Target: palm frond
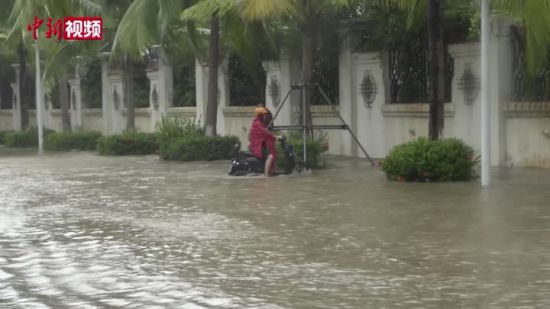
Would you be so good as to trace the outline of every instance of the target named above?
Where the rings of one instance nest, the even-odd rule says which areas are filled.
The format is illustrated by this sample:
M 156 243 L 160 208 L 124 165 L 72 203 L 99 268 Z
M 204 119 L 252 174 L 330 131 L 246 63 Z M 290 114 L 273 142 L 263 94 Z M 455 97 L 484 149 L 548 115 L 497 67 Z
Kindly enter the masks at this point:
M 530 0 L 492 0 L 491 4 L 494 10 L 501 14 L 511 17 L 524 25 L 526 30 L 526 54 L 528 66 L 528 70 L 532 75 L 538 67 L 549 61 L 547 55 L 550 48 L 550 0 L 538 0 L 534 1 Z
M 112 50 L 115 57 L 119 56 L 123 53 L 130 55 L 137 60 L 146 48 L 156 44 L 160 43 L 157 14 L 159 10 L 157 1 L 147 0 L 135 0 L 130 5 L 124 14 L 119 24 L 114 37 Z
M 206 61 L 207 57 L 208 41 L 207 36 L 197 27 L 195 23 L 191 22 L 187 22 L 185 28 L 188 34 L 186 42 L 190 45 L 196 57 L 201 61 Z
M 296 14 L 297 10 L 297 2 L 289 0 L 243 0 L 240 5 L 240 9 L 242 17 L 246 19 L 251 21 L 262 20 L 276 16 L 292 15 Z
M 327 10 L 328 11 L 333 10 L 337 10 L 342 8 L 355 6 L 362 2 L 361 0 L 319 0 L 317 4 L 316 5 L 317 8 L 315 14 L 320 15 L 323 11 Z
M 178 19 L 178 15 L 182 8 L 181 5 L 181 1 L 167 0 L 158 0 L 159 8 L 157 17 L 159 22 L 159 29 L 160 33 L 159 34 L 161 38 L 167 37 L 169 34 L 169 29 L 172 23 Z
M 46 59 L 45 68 L 43 74 L 44 80 L 49 80 L 55 77 L 61 70 L 67 70 L 68 62 L 67 60 L 74 56 L 75 52 L 71 52 L 71 47 L 69 43 L 56 45 L 56 48 L 50 51 Z
M 180 15 L 181 20 L 186 21 L 207 22 L 211 19 L 213 15 L 224 16 L 229 12 L 236 9 L 238 6 L 238 0 L 202 0 L 196 4 L 184 10 Z
M 415 0 L 410 2 L 412 6 L 408 6 L 407 29 L 410 30 L 415 30 L 421 27 L 425 21 L 428 3 L 429 0 Z
M 550 48 L 550 19 L 549 15 L 550 11 L 549 6 L 550 1 L 527 1 L 525 11 L 525 16 L 524 21 L 527 34 L 527 42 L 526 40 L 528 70 L 534 72 L 537 67 L 548 61 L 548 52 Z
M 77 7 L 82 9 L 83 14 L 90 15 L 97 15 L 101 14 L 102 10 L 102 9 L 101 5 L 93 1 L 89 0 L 72 0 L 73 4 L 73 7 Z

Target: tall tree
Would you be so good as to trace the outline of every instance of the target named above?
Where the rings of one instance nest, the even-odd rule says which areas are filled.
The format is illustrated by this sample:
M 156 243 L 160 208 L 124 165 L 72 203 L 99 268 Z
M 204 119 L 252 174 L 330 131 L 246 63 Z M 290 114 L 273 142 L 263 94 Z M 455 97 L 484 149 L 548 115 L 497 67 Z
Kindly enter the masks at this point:
M 186 41 L 185 36 L 184 26 L 179 19 L 179 14 L 193 1 L 169 0 L 160 1 L 144 0 L 135 0 L 130 3 L 126 0 L 119 0 L 115 1 L 107 1 L 104 7 L 118 5 L 119 9 L 115 10 L 111 9 L 105 11 L 116 24 L 113 41 L 112 50 L 113 58 L 121 61 L 124 69 L 125 93 L 125 100 L 127 108 L 127 130 L 135 130 L 134 114 L 135 106 L 133 95 L 136 62 L 143 61 L 143 56 L 148 54 L 152 45 L 160 45 L 166 50 L 177 50 Z
M 205 123 L 205 131 L 207 136 L 215 136 L 217 133 L 217 109 L 219 92 L 218 94 L 218 79 L 219 57 L 219 17 L 216 11 L 213 15 L 210 24 L 210 34 L 208 58 L 208 65 L 209 69 L 208 82 L 207 103 L 207 107 Z
M 217 134 L 217 125 L 218 89 L 218 73 L 220 58 L 220 20 L 236 12 L 237 4 L 236 0 L 219 1 L 217 0 L 200 0 L 181 13 L 181 20 L 187 23 L 208 24 L 209 30 L 209 40 L 207 56 L 208 70 L 208 81 L 207 106 L 205 120 L 205 131 L 208 136 L 213 136 Z M 200 55 L 196 55 L 200 58 L 204 58 Z
M 10 27 L 10 31 L 8 35 L 8 39 L 19 40 L 18 51 L 20 65 L 21 91 L 22 124 L 28 123 L 28 100 L 24 102 L 25 96 L 29 94 L 26 73 L 26 46 L 31 39 L 26 26 L 32 23 L 35 17 L 43 19 L 50 17 L 54 19 L 72 15 L 80 15 L 84 13 L 97 13 L 100 7 L 95 3 L 89 0 L 62 0 L 60 1 L 50 0 L 28 1 L 20 0 L 14 0 L 9 19 Z M 53 44 L 44 44 L 49 48 L 43 48 L 46 52 L 50 59 L 46 63 L 44 74 L 39 80 L 44 80 L 45 77 L 51 76 L 45 72 L 52 71 L 62 72 L 56 76 L 52 75 L 51 78 L 57 78 L 60 85 L 60 103 L 62 110 L 63 130 L 70 130 L 69 99 L 68 93 L 64 93 L 67 89 L 67 71 L 70 62 L 66 61 L 67 57 L 61 61 L 51 61 L 58 55 L 67 56 L 60 50 L 65 50 L 69 44 L 65 42 L 61 42 Z M 73 43 L 73 54 L 79 52 L 80 48 L 74 49 L 77 45 Z M 35 87 L 42 87 L 42 85 L 35 85 Z M 39 36 L 44 35 L 39 32 Z M 39 98 L 35 98 L 38 102 Z M 64 85 L 64 90 L 61 86 Z
M 430 93 L 429 139 L 438 139 L 444 127 L 444 108 L 443 104 L 444 88 L 444 45 L 442 33 L 442 20 L 444 5 L 448 8 L 464 5 L 464 0 L 366 0 L 363 2 L 389 7 L 399 7 L 405 9 L 409 12 L 409 26 L 426 21 L 428 32 L 429 59 L 430 69 L 429 73 Z M 550 0 L 531 1 L 527 0 L 491 0 L 491 5 L 496 11 L 512 17 L 524 23 L 526 27 L 527 39 L 528 60 L 530 71 L 547 60 L 546 54 L 550 41 Z M 479 5 L 478 1 L 472 1 L 471 5 Z
M 17 99 L 20 105 L 21 111 L 21 126 L 23 130 L 27 130 L 29 123 L 29 111 L 30 101 L 32 98 L 32 91 L 29 91 L 29 78 L 27 75 L 27 49 L 23 40 L 20 40 L 17 46 L 17 52 L 19 67 L 19 88 L 20 98 Z
M 71 132 L 71 120 L 69 110 L 69 102 L 68 79 L 66 70 L 62 70 L 57 78 L 59 97 L 59 101 L 60 107 L 62 114 L 62 128 L 64 132 Z
M 442 30 L 442 11 L 441 0 L 428 0 L 427 8 L 428 12 L 427 27 L 428 31 L 429 65 L 429 98 L 430 102 L 429 123 L 429 139 L 433 140 L 437 140 L 442 132 L 444 124 L 444 88 L 445 81 L 444 50 L 444 46 Z
M 220 1 L 216 0 L 191 0 L 187 1 L 175 0 L 156 1 L 146 0 L 135 0 L 126 9 L 117 29 L 112 50 L 117 54 L 127 53 L 135 59 L 149 53 L 150 46 L 161 45 L 165 52 L 171 57 L 194 56 L 202 63 L 209 64 L 209 72 L 217 72 L 222 53 L 222 46 L 227 47 L 242 55 L 246 55 L 247 60 L 257 56 L 256 47 L 250 38 L 245 38 L 251 31 L 238 14 L 239 1 L 235 0 Z M 217 74 L 209 74 L 206 118 L 204 124 L 208 135 L 216 135 L 218 86 Z M 225 38 L 231 43 L 224 42 Z
M 495 12 L 505 16 L 510 17 L 525 26 L 526 36 L 526 54 L 529 71 L 532 75 L 539 66 L 546 64 L 550 61 L 547 55 L 550 47 L 550 0 L 491 0 L 490 3 Z
M 266 0 L 262 1 L 254 0 L 244 0 L 241 7 L 243 17 L 248 20 L 263 20 L 275 17 L 288 17 L 297 24 L 301 31 L 302 37 L 302 82 L 306 85 L 312 85 L 314 51 L 316 39 L 318 35 L 319 22 L 326 14 L 343 7 L 348 6 L 354 2 L 353 0 Z M 305 110 L 300 105 L 299 110 L 299 120 L 302 124 L 305 115 L 306 125 L 311 125 L 311 114 L 310 110 L 311 100 L 311 86 L 305 86 L 304 104 Z
M 44 77 L 46 82 L 55 80 L 57 85 L 59 104 L 61 110 L 62 128 L 64 132 L 71 132 L 70 104 L 69 85 L 69 71 L 72 71 L 81 59 L 97 54 L 100 44 L 96 41 L 78 41 L 76 42 L 61 40 L 50 39 L 43 42 L 42 46 L 47 57 L 45 64 Z M 91 14 L 95 15 L 100 13 L 100 8 L 98 4 L 88 1 L 77 1 L 66 0 L 62 1 L 57 1 L 55 8 L 46 7 L 47 11 L 50 12 L 50 17 L 54 20 L 61 19 L 67 16 L 78 16 Z

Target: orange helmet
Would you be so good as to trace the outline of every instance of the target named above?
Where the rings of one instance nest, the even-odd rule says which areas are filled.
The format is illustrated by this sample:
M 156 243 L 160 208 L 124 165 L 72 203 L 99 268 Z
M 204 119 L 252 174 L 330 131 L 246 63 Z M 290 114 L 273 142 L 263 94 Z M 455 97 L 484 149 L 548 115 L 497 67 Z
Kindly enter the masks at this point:
M 255 114 L 256 116 L 260 116 L 266 114 L 270 113 L 269 112 L 266 108 L 262 107 L 257 107 L 255 110 Z

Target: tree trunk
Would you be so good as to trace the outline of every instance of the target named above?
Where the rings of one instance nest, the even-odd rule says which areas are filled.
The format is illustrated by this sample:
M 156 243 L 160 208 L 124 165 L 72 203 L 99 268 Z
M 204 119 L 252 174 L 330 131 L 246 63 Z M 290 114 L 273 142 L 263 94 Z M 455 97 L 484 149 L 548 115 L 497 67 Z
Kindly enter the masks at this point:
M 313 61 L 314 39 L 314 27 L 312 24 L 312 18 L 305 23 L 302 34 L 302 79 L 306 86 L 303 90 L 304 94 L 302 98 L 305 102 L 299 109 L 299 123 L 303 125 L 311 125 L 312 124 L 310 108 L 312 90 L 316 88 L 311 87 L 313 71 Z M 308 135 L 312 136 L 312 131 L 308 129 Z M 306 123 L 304 124 L 304 113 Z
M 444 108 L 443 104 L 444 88 L 444 75 L 445 71 L 444 60 L 444 46 L 442 33 L 441 12 L 441 0 L 429 0 L 428 5 L 428 29 L 429 61 L 429 90 L 430 104 L 429 127 L 429 140 L 437 140 L 442 132 L 444 124 Z
M 59 97 L 62 119 L 62 124 L 63 132 L 71 132 L 71 122 L 69 110 L 69 100 L 68 81 L 67 72 L 63 69 L 60 75 L 57 80 L 58 84 Z M 71 102 L 74 104 L 76 102 Z
M 29 106 L 29 100 L 30 96 L 28 93 L 28 82 L 26 66 L 26 49 L 23 42 L 20 42 L 17 50 L 19 63 L 19 71 L 20 69 L 19 78 L 19 91 L 21 97 L 17 99 L 21 109 L 21 124 L 22 130 L 27 130 L 29 123 L 29 116 L 28 112 Z
M 126 130 L 131 132 L 135 130 L 135 112 L 134 87 L 134 62 L 128 56 L 124 56 L 124 65 L 125 69 L 124 78 L 124 97 L 126 109 L 126 116 L 127 120 L 126 125 Z
M 210 28 L 210 38 L 209 53 L 208 66 L 209 70 L 208 79 L 208 86 L 207 107 L 205 123 L 206 133 L 207 136 L 214 136 L 218 133 L 216 128 L 217 120 L 218 88 L 219 42 L 219 17 L 215 13 L 211 19 Z

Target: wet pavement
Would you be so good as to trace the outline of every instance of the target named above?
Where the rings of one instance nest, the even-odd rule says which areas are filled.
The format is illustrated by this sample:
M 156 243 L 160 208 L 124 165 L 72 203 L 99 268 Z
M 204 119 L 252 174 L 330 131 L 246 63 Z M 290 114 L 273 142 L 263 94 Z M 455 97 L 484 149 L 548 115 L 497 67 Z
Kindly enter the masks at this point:
M 482 190 L 477 182 L 434 184 L 408 184 L 387 181 L 381 171 L 358 159 L 330 158 L 328 168 L 305 175 L 268 178 L 237 178 L 226 176 L 230 162 L 161 162 L 155 156 L 133 157 L 102 157 L 89 152 L 47 153 L 39 157 L 33 150 L 0 149 L 0 308 L 550 308 L 550 169 L 494 169 L 494 186 Z

